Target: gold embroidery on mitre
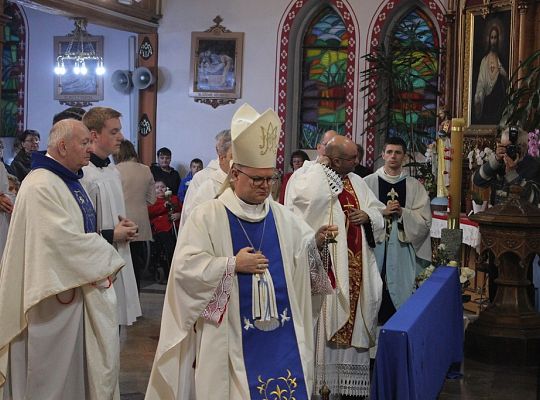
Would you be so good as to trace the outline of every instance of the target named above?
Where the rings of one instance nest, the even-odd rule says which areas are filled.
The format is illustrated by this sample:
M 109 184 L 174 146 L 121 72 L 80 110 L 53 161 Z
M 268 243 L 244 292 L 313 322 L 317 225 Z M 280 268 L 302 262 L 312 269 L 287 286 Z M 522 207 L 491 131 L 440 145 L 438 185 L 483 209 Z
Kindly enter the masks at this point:
M 262 396 L 262 400 L 295 399 L 294 395 L 295 389 L 297 386 L 296 377 L 292 377 L 291 371 L 287 369 L 287 376 L 283 376 L 278 378 L 269 378 L 265 380 L 259 375 L 258 380 L 260 384 L 257 388 Z M 279 387 L 281 383 L 282 387 Z M 277 381 L 275 382 L 272 384 L 273 381 Z
M 270 121 L 267 128 L 261 126 L 261 136 L 262 144 L 258 146 L 261 150 L 260 155 L 264 155 L 268 152 L 275 152 L 277 148 L 278 137 L 277 126 L 273 126 L 273 125 Z

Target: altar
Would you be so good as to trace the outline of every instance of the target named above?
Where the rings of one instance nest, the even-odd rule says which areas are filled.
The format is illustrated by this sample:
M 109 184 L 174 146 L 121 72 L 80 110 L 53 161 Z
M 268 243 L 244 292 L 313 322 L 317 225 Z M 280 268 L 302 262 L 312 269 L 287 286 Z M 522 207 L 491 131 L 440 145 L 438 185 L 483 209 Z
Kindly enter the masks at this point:
M 435 399 L 442 388 L 449 369 L 458 368 L 463 359 L 463 314 L 461 300 L 461 290 L 458 278 L 458 269 L 451 267 L 438 267 L 424 283 L 398 310 L 381 329 L 378 347 L 371 386 L 371 399 L 389 400 L 412 399 Z
M 463 238 L 462 243 L 474 249 L 475 249 L 478 254 L 481 240 L 479 228 L 477 223 L 469 219 L 465 214 L 461 214 L 460 219 L 460 227 L 463 232 Z M 430 232 L 431 238 L 440 239 L 441 237 L 441 231 L 443 228 L 447 228 L 447 215 L 434 214 L 432 216 L 432 223 Z

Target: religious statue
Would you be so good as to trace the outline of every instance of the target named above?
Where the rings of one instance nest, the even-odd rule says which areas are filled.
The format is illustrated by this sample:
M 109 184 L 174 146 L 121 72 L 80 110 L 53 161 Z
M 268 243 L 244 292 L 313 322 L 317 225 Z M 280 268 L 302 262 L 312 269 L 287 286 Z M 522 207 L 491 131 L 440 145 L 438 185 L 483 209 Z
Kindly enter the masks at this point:
M 451 121 L 449 117 L 447 109 L 444 106 L 439 108 L 438 117 L 439 115 L 439 128 L 437 133 L 437 137 L 435 150 L 436 156 L 436 162 L 433 163 L 437 179 L 437 195 L 432 204 L 444 206 L 448 204 L 448 187 L 450 182 L 449 175 L 451 155 L 450 136 L 450 129 Z

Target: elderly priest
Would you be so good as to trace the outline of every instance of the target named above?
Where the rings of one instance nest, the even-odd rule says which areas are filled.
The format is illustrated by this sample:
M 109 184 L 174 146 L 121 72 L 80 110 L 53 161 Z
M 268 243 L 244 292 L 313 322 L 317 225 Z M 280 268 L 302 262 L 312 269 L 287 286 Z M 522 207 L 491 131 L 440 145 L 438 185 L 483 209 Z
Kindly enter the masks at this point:
M 229 185 L 217 199 L 208 201 L 195 208 L 187 220 L 178 241 L 167 289 L 162 320 L 160 339 L 146 395 L 146 399 L 238 399 L 261 398 L 262 394 L 278 391 L 290 398 L 306 399 L 310 397 L 313 382 L 314 350 L 311 294 L 315 292 L 331 292 L 330 282 L 322 264 L 317 247 L 323 245 L 325 236 L 336 233 L 336 226 L 323 226 L 316 233 L 305 223 L 269 197 L 271 187 L 277 180 L 275 166 L 280 124 L 278 116 L 271 109 L 261 114 L 245 103 L 233 116 L 231 134 L 234 163 L 229 174 Z
M 79 181 L 82 176 L 81 168 L 90 161 L 90 132 L 81 122 L 71 119 L 57 122 L 50 131 L 47 156 L 34 152 L 32 162 L 33 170 L 25 179 L 18 194 L 0 270 L 0 313 L 2 320 L 0 327 L 0 399 L 54 399 L 58 400 L 89 399 L 118 399 L 119 345 L 116 311 L 116 295 L 111 283 L 124 262 L 113 247 L 96 232 L 96 215 L 91 202 Z

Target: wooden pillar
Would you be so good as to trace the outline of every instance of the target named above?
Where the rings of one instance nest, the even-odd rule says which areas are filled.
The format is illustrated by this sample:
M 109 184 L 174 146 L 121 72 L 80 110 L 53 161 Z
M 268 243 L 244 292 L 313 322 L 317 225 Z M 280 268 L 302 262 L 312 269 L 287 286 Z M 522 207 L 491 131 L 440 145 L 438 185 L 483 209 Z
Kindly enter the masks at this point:
M 445 86 L 445 104 L 450 117 L 455 115 L 454 109 L 454 105 L 452 101 L 455 88 L 453 87 L 455 66 L 454 62 L 456 59 L 455 54 L 455 22 L 456 20 L 455 11 L 449 9 L 448 13 L 445 15 L 447 26 L 447 35 L 445 61 L 446 65 Z
M 156 143 L 156 121 L 157 99 L 157 84 L 158 62 L 158 37 L 157 33 L 138 34 L 138 48 L 137 67 L 147 67 L 154 77 L 155 82 L 147 88 L 139 91 L 139 101 L 138 124 L 138 145 L 140 161 L 148 166 L 155 161 Z
M 528 6 L 528 1 L 524 0 L 519 1 L 517 6 L 519 11 L 519 34 L 518 57 L 518 65 L 527 58 L 528 55 L 526 50 L 527 46 L 531 44 L 527 43 L 526 30 L 526 17 Z M 518 73 L 518 80 L 522 80 L 524 72 L 521 68 Z

